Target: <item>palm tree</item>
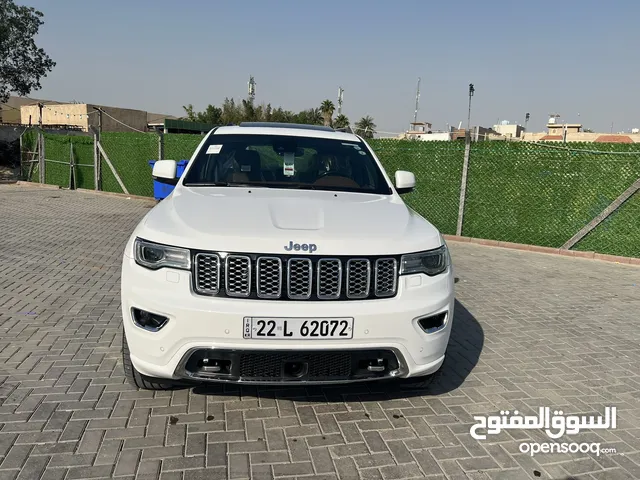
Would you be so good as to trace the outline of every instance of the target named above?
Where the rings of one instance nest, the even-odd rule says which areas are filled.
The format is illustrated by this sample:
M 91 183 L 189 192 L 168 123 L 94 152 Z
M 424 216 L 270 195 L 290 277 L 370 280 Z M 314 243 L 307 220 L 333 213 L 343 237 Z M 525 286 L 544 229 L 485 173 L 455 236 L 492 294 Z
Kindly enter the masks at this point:
M 330 126 L 332 122 L 332 117 L 334 110 L 335 112 L 335 107 L 332 101 L 327 99 L 321 103 L 320 110 L 324 119 L 324 126 Z
M 361 118 L 355 125 L 356 129 L 356 133 L 366 139 L 372 139 L 375 133 L 376 123 L 375 125 L 374 120 L 371 116 L 367 115 L 367 116 Z
M 322 111 L 317 108 L 312 108 L 308 110 L 308 119 L 309 123 L 313 125 L 317 125 L 321 124 L 323 120 L 323 116 L 321 112 Z
M 334 128 L 339 129 L 343 129 L 349 126 L 350 123 L 348 118 L 343 114 L 339 114 L 335 119 L 333 123 Z

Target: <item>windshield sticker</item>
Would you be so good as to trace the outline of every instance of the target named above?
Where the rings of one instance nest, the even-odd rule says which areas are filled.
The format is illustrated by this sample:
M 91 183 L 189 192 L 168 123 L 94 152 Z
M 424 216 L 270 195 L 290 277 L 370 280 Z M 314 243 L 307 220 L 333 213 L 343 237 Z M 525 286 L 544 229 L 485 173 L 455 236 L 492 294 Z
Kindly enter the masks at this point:
M 284 157 L 283 172 L 285 176 L 293 176 L 295 173 L 295 157 L 294 152 L 284 152 Z
M 219 154 L 221 150 L 222 146 L 223 145 L 209 145 L 206 151 L 206 154 Z
M 359 154 L 364 155 L 366 155 L 366 152 L 365 152 L 361 150 L 360 149 Z

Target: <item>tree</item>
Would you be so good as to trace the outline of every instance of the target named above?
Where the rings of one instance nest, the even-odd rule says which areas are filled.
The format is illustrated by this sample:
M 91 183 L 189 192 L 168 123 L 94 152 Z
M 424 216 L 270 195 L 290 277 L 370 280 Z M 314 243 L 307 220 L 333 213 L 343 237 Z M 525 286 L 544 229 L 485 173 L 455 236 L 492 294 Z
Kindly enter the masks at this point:
M 323 116 L 320 110 L 316 108 L 312 108 L 310 109 L 304 110 L 297 114 L 295 117 L 294 123 L 313 125 L 319 125 L 323 123 Z
M 374 123 L 374 119 L 368 115 L 361 118 L 355 125 L 355 133 L 366 139 L 372 139 L 375 133 L 376 124 Z
M 324 122 L 324 126 L 330 126 L 332 123 L 332 116 L 335 110 L 335 107 L 332 101 L 327 99 L 322 102 L 320 107 L 320 111 L 322 115 Z
M 335 119 L 333 123 L 334 128 L 338 129 L 342 129 L 348 127 L 350 123 L 348 118 L 343 114 L 339 114 Z
M 0 0 L 0 104 L 8 101 L 11 93 L 15 92 L 21 96 L 27 96 L 34 90 L 41 88 L 40 80 L 50 72 L 56 64 L 45 52 L 42 48 L 38 48 L 35 43 L 34 38 L 37 34 L 40 26 L 45 23 L 41 20 L 43 14 L 32 7 L 20 6 L 16 5 L 13 0 Z
M 219 125 L 221 122 L 222 110 L 219 108 L 212 105 L 208 105 L 204 112 L 194 112 L 193 105 L 189 104 L 189 105 L 183 107 L 186 113 L 186 117 L 189 121 L 196 122 L 206 123 L 212 125 Z

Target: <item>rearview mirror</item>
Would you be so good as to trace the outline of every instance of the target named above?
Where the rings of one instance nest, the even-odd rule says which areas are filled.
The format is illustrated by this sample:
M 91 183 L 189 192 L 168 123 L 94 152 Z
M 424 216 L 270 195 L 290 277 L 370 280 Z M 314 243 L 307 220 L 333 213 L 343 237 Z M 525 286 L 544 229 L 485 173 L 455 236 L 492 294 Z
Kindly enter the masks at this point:
M 172 185 L 176 185 L 179 179 L 176 177 L 177 167 L 177 162 L 174 160 L 160 160 L 156 161 L 153 167 L 152 174 L 153 179 L 159 182 Z
M 415 187 L 416 181 L 413 173 L 408 171 L 395 171 L 395 183 L 396 189 L 399 194 L 410 193 Z
M 176 177 L 176 173 L 178 170 L 178 163 L 174 160 L 158 160 L 153 166 L 153 171 L 150 173 L 153 179 L 161 183 L 166 183 L 170 185 L 174 185 L 178 183 L 179 178 Z

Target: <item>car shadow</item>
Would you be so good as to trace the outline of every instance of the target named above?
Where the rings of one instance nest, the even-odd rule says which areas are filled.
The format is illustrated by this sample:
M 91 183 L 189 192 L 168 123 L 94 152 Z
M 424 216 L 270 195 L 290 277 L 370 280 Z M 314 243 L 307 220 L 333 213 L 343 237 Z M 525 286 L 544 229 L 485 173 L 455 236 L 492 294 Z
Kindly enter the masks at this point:
M 256 397 L 325 402 L 343 402 L 353 398 L 362 401 L 379 401 L 388 399 L 407 398 L 419 396 L 441 395 L 455 390 L 463 384 L 479 360 L 484 344 L 484 333 L 480 324 L 461 302 L 456 299 L 452 330 L 444 363 L 429 385 L 422 387 L 415 387 L 399 379 L 395 380 L 320 386 L 285 386 L 222 384 L 211 383 L 188 387 L 192 389 L 192 393 L 202 395 Z

